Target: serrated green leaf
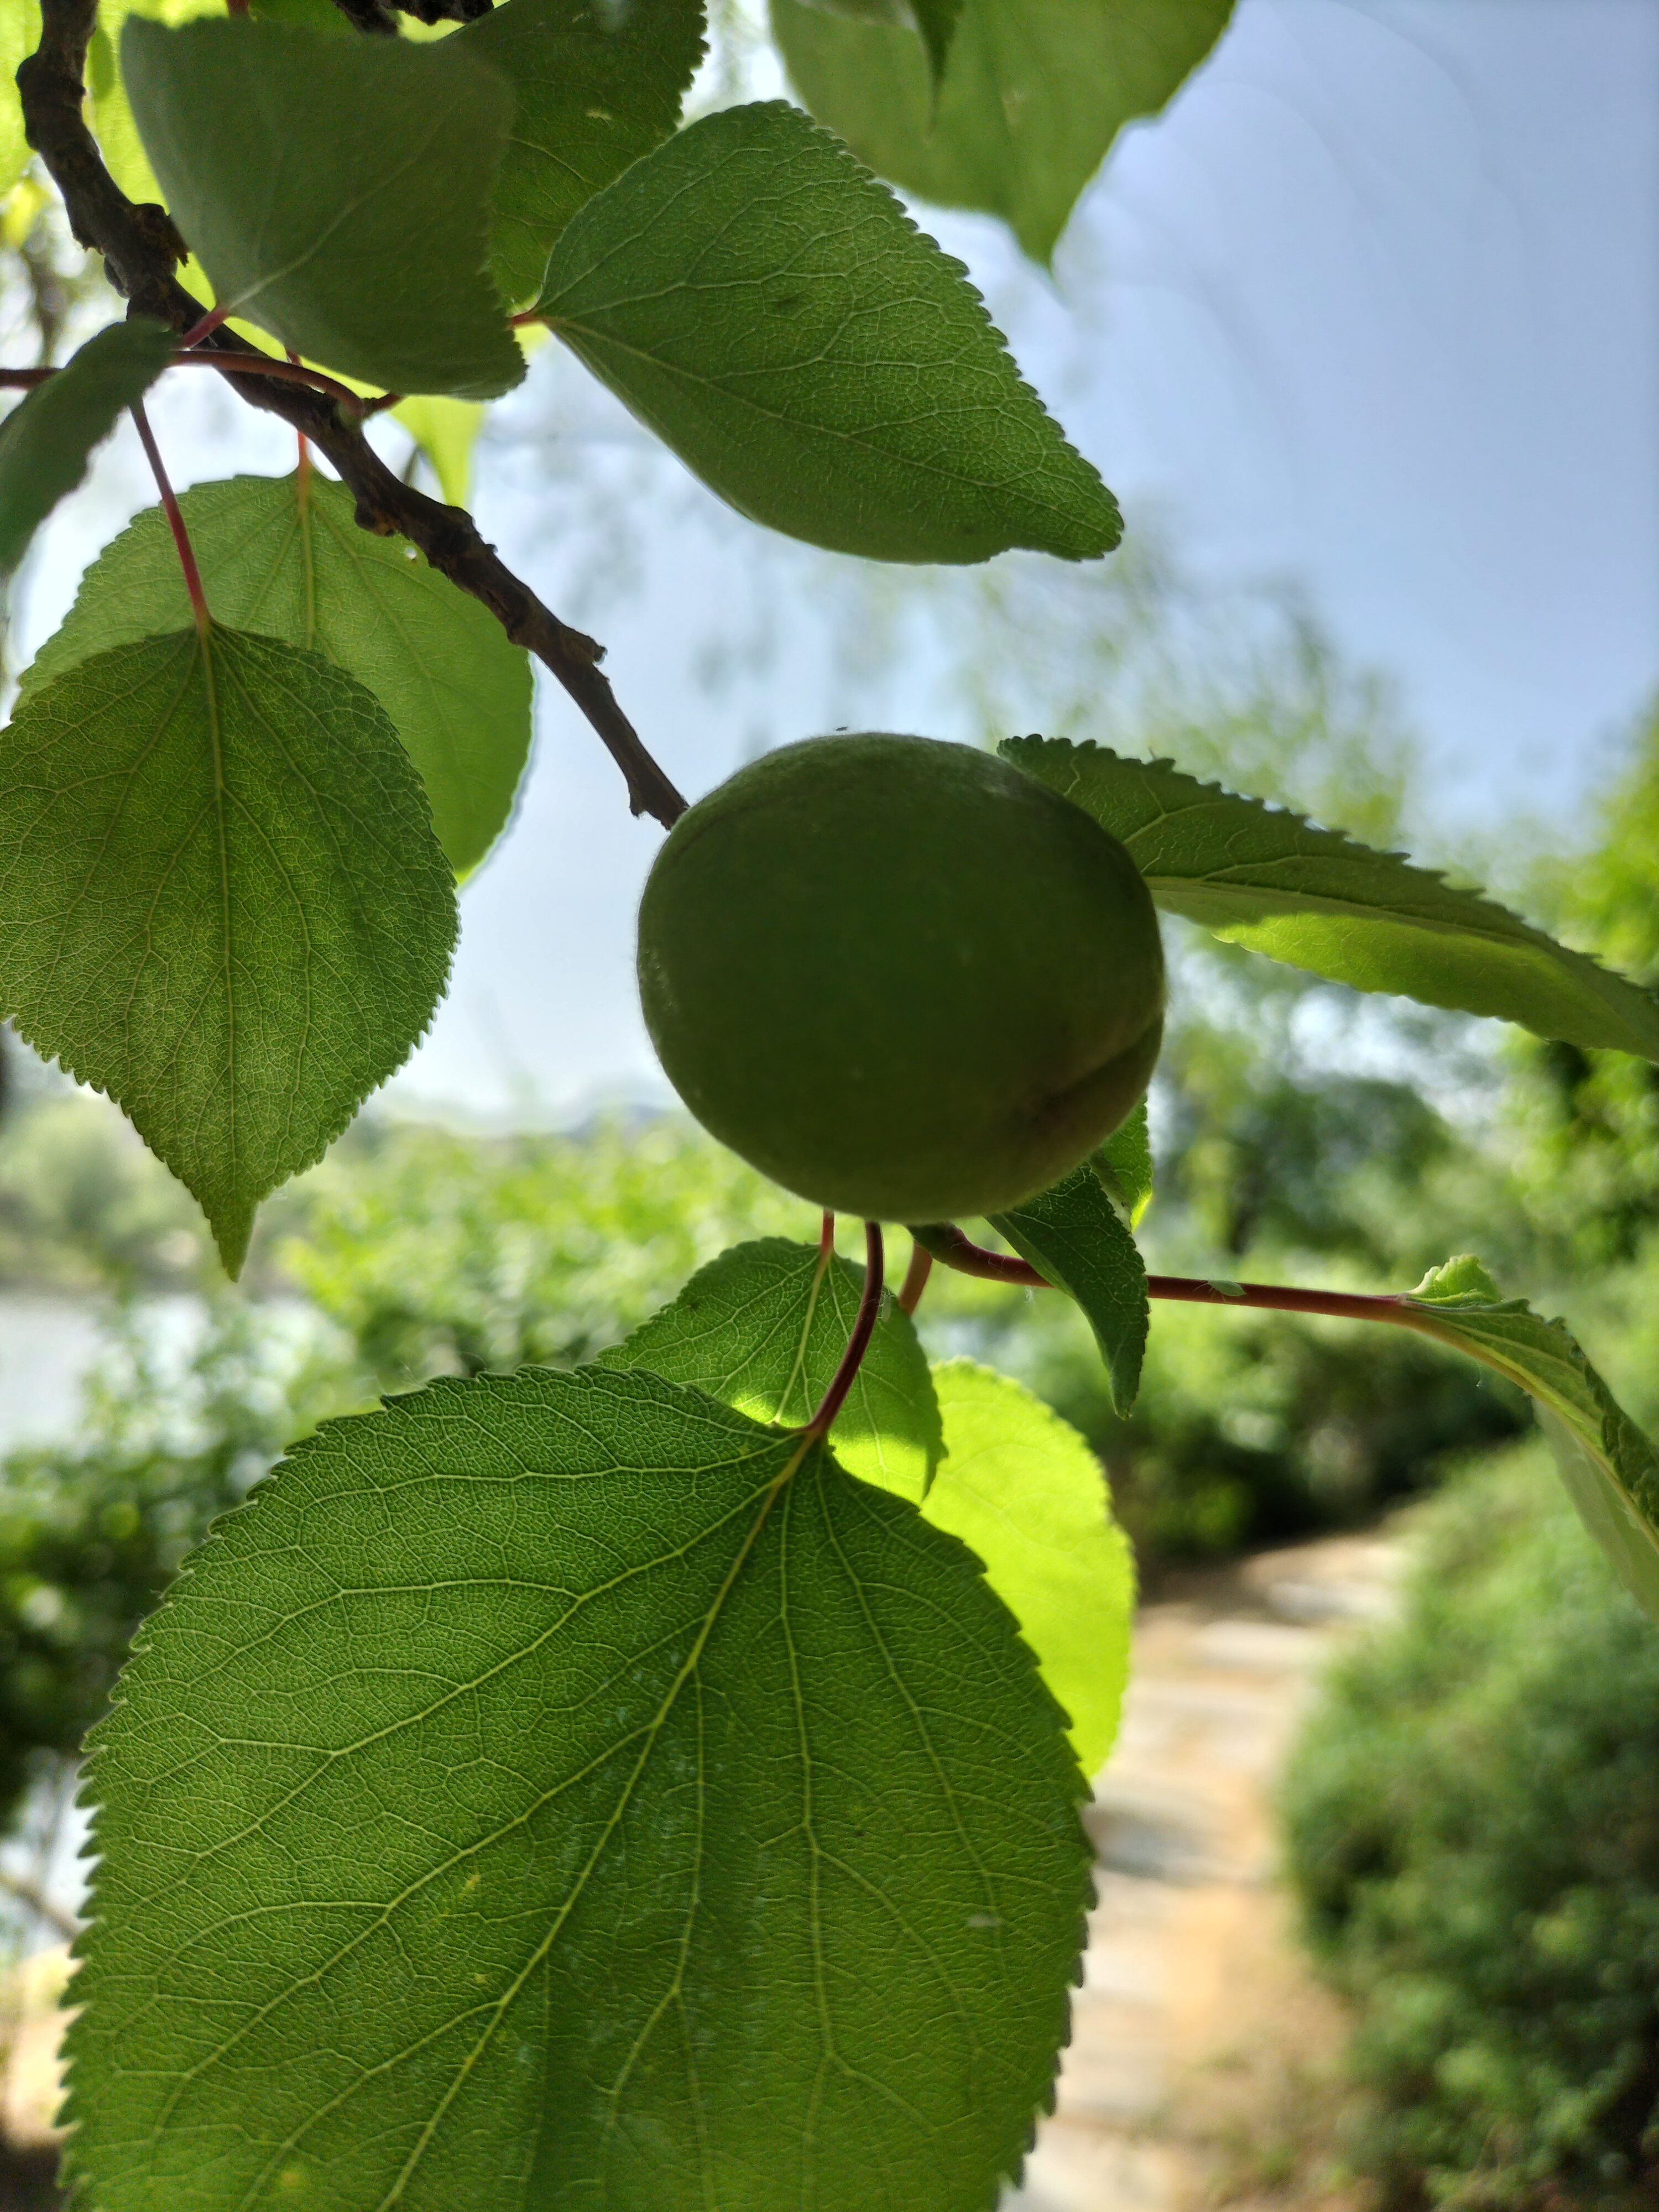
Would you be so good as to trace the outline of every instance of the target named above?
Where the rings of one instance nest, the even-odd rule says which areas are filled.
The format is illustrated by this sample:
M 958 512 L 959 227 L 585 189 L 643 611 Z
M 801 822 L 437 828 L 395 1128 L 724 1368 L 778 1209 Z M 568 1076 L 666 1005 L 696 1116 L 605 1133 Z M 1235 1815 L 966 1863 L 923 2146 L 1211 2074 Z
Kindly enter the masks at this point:
M 990 1217 L 993 1226 L 1048 1281 L 1073 1298 L 1090 1323 L 1107 1370 L 1113 1405 L 1119 1416 L 1127 1416 L 1136 1396 L 1150 1323 L 1146 1273 L 1139 1251 L 1091 1165 L 1085 1164 L 1054 1188 L 1014 1209 Z
M 127 96 L 170 211 L 215 288 L 216 298 L 307 359 L 403 392 L 491 398 L 521 380 L 524 363 L 487 269 L 487 204 L 512 118 L 512 90 L 495 72 L 461 55 L 391 39 L 350 41 L 249 18 L 199 21 L 172 29 L 132 15 L 121 32 L 120 64 Z
M 1154 1186 L 1154 1164 L 1151 1145 L 1147 1103 L 1144 1097 L 1117 1130 L 1091 1158 L 1090 1165 L 1111 1198 L 1122 1209 L 1132 1229 L 1138 1226 L 1152 1197 Z
M 205 643 L 194 629 L 115 647 L 70 669 L 20 707 L 0 743 L 0 1005 L 30 1044 L 121 1104 L 151 1147 L 203 1205 L 228 1272 L 239 1272 L 257 1204 L 277 1182 L 313 1162 L 418 1038 L 444 987 L 456 931 L 453 890 L 418 778 L 383 710 L 364 686 L 320 657 L 278 641 L 215 627 Z
M 979 210 L 1003 217 L 1030 258 L 1046 266 L 1077 199 L 1127 123 L 1158 112 L 1217 42 L 1231 13 L 1232 0 L 964 0 L 936 100 L 927 57 L 911 33 L 874 21 L 849 21 L 799 0 L 771 0 L 771 27 L 793 82 L 810 112 L 838 132 L 878 174 L 936 204 Z
M 98 1862 L 70 2041 L 71 2166 L 100 2212 L 228 2212 L 299 2203 L 342 2212 L 591 2207 L 591 2212 L 796 2212 L 807 2204 L 879 2212 L 988 2212 L 1048 2092 L 1091 1887 L 1076 1767 L 1026 1650 L 966 1550 L 895 1497 L 846 1476 L 828 1454 L 649 1374 L 586 1370 L 447 1382 L 317 1434 L 197 1553 L 130 1663 L 88 1767 Z
M 38 528 L 58 502 L 82 482 L 93 450 L 112 430 L 122 412 L 141 399 L 166 367 L 177 346 L 174 335 L 159 322 L 142 319 L 111 325 L 82 345 L 61 370 L 32 390 L 0 424 L 0 575 L 15 568 Z
M 1585 956 L 1569 950 L 1479 893 L 1451 886 L 1438 874 L 1314 825 L 1295 813 L 1198 781 L 1164 761 L 1132 761 L 1103 747 L 1032 737 L 1004 741 L 999 752 L 1089 811 L 1130 849 L 1159 906 L 1202 924 L 1219 937 L 1358 989 L 1402 994 L 1441 1007 L 1507 1019 L 1545 1036 L 1659 1059 L 1659 999 Z
M 695 1274 L 677 1298 L 599 1359 L 601 1365 L 649 1370 L 673 1382 L 693 1384 L 757 1421 L 803 1425 L 822 1399 L 849 1340 L 866 1272 L 836 1255 L 826 1261 L 817 1248 L 770 1237 L 732 1248 Z M 838 1461 L 849 1473 L 916 1502 L 931 1484 L 943 1449 L 939 1418 L 926 1358 L 909 1319 L 885 1292 L 869 1348 L 830 1439 Z
M 943 1418 L 947 1457 L 925 1509 L 927 1518 L 958 1536 L 985 1562 L 988 1579 L 1012 1613 L 1039 1660 L 1044 1680 L 1070 1717 L 1071 1738 L 1083 1771 L 1092 1776 L 1103 1765 L 1115 1737 L 1128 1665 L 1135 1580 L 1132 1553 L 1111 1514 L 1101 1466 L 1082 1437 L 1018 1382 L 964 1359 L 935 1366 L 933 1376 Z
M 1587 1527 L 1632 1595 L 1659 1624 L 1659 1451 L 1623 1411 L 1562 1322 L 1544 1320 L 1524 1301 L 1499 1299 L 1488 1272 L 1473 1255 L 1461 1255 L 1431 1273 L 1401 1306 L 1407 1326 L 1480 1362 L 1530 1395 L 1568 1492 Z
M 599 0 L 506 0 L 446 42 L 446 49 L 487 64 L 508 79 L 517 97 L 511 136 L 491 196 L 492 266 L 504 297 L 516 303 L 535 298 L 554 241 L 581 204 L 672 132 L 704 47 L 702 0 L 638 0 L 624 9 Z
M 197 486 L 179 501 L 216 621 L 322 653 L 377 697 L 422 777 L 438 838 L 458 875 L 476 866 L 506 823 L 529 751 L 532 682 L 528 659 L 478 603 L 396 540 L 358 529 L 351 498 L 342 486 L 313 474 L 302 501 L 298 478 L 241 477 Z M 73 608 L 20 681 L 20 696 L 27 701 L 69 668 L 100 652 L 190 623 L 191 607 L 164 515 L 155 507 L 141 514 L 85 573 Z
M 9 191 L 27 167 L 31 154 L 24 129 L 21 102 L 15 80 L 17 68 L 39 46 L 41 22 L 39 0 L 0 0 L 0 195 Z
M 797 109 L 775 100 L 706 116 L 641 161 L 575 214 L 554 248 L 537 311 L 574 351 L 717 493 L 752 520 L 831 550 L 896 561 L 969 562 L 1018 544 L 1075 559 L 1099 556 L 1117 544 L 1121 521 L 1110 495 L 1023 383 L 960 266 L 916 229 L 896 200 Z

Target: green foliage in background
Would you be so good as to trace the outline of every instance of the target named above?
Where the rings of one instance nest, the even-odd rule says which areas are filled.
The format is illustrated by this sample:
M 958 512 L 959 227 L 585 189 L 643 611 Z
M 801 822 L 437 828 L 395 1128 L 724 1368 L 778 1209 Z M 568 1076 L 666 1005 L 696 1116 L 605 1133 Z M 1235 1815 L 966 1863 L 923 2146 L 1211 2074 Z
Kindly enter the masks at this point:
M 1461 1481 L 1425 1515 L 1401 1619 L 1340 1663 L 1297 1748 L 1284 1791 L 1290 1866 L 1316 1953 L 1337 1985 L 1358 2004 L 1351 2065 L 1370 2097 L 1354 2159 L 1401 2207 L 1431 2200 L 1455 2208 L 1638 2207 L 1659 2187 L 1659 1642 L 1583 1535 L 1540 1450 L 1533 1446 Z

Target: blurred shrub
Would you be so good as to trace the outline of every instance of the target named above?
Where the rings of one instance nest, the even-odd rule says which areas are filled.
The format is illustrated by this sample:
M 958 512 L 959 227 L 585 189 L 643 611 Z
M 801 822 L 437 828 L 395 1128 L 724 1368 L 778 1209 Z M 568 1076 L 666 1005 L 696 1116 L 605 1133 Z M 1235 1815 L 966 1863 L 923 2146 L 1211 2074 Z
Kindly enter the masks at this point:
M 228 1299 L 204 1318 L 179 1307 L 112 1324 L 100 1368 L 89 1382 L 85 1424 L 72 1447 L 14 1452 L 0 1468 L 0 1828 L 44 1759 L 74 1757 L 87 1729 L 101 1711 L 133 1632 L 215 1516 L 238 1502 L 288 1444 L 324 1414 L 362 1401 L 348 1351 L 295 1309 L 247 1308 Z
M 354 1340 L 365 1366 L 383 1389 L 406 1389 L 435 1374 L 510 1369 L 524 1363 L 570 1364 L 591 1357 L 677 1294 L 689 1275 L 729 1243 L 773 1233 L 817 1241 L 819 1212 L 779 1190 L 681 1117 L 599 1122 L 583 1135 L 535 1134 L 484 1139 L 423 1126 L 367 1121 L 295 1189 L 273 1250 L 279 1268 Z
M 1394 2205 L 1631 2209 L 1659 2202 L 1659 1635 L 1616 1587 L 1574 1516 L 1540 1446 L 1528 1446 L 1461 1480 L 1424 1513 L 1420 1552 L 1399 1625 L 1375 1636 L 1337 1667 L 1294 1754 L 1283 1792 L 1288 1860 L 1316 1957 L 1359 2009 L 1351 2063 L 1371 2098 L 1357 2155 Z

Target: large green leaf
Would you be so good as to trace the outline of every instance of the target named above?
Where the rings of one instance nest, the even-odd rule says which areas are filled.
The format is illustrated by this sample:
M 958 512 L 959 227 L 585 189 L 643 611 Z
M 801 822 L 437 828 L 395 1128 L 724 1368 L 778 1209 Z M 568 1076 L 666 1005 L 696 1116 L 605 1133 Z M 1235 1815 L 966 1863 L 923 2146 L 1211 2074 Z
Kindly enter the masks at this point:
M 1076 201 L 1125 125 L 1160 110 L 1216 43 L 1231 12 L 1232 0 L 964 0 L 936 96 L 923 42 L 909 30 L 828 13 L 808 0 L 770 0 L 773 33 L 804 103 L 881 176 L 934 204 L 976 209 L 1003 217 L 1030 258 L 1046 265 Z
M 444 987 L 455 933 L 454 891 L 417 776 L 379 702 L 358 682 L 320 657 L 278 641 L 216 628 L 205 641 L 193 629 L 114 647 L 68 671 L 21 707 L 0 743 L 0 1004 L 30 1044 L 121 1103 L 147 1141 L 203 1205 L 228 1269 L 239 1271 L 258 1201 L 280 1181 L 314 1161 L 420 1036 Z
M 1117 543 L 1121 522 L 1111 496 L 1022 381 L 960 266 L 917 230 L 893 196 L 863 173 L 842 145 L 789 105 L 766 101 L 707 116 L 638 163 L 574 215 L 553 250 L 538 310 L 578 356 L 714 489 L 750 519 L 832 550 L 895 561 L 969 562 L 1018 545 L 1074 558 L 1098 556 Z
M 988 2212 L 1048 2093 L 1091 1887 L 1076 1771 L 1053 1702 L 969 1553 L 896 1497 L 846 1476 L 827 1453 L 647 1373 L 584 1370 L 447 1382 L 317 1434 L 210 1540 L 146 1630 L 90 1761 L 98 1863 L 71 2038 L 71 2164 L 99 2212 L 232 2212 L 307 2203 L 331 2212 L 798 2212 L 806 2205 L 873 2212 Z
M 375 694 L 422 775 L 440 842 L 458 874 L 477 865 L 505 823 L 529 753 L 532 681 L 526 653 L 509 642 L 495 619 L 398 539 L 379 538 L 356 527 L 351 498 L 343 487 L 313 474 L 302 495 L 299 478 L 239 477 L 194 487 L 180 501 L 215 620 L 320 652 Z M 71 611 L 21 678 L 21 695 L 27 700 L 69 668 L 104 649 L 188 623 L 191 609 L 165 518 L 154 507 L 142 514 L 86 573 Z
M 988 1564 L 988 1577 L 1039 1657 L 1044 1680 L 1070 1716 L 1070 1736 L 1085 1774 L 1097 1772 L 1115 1740 L 1128 1665 L 1135 1583 L 1132 1552 L 1110 1513 L 1101 1465 L 1081 1436 L 1018 1383 L 965 1360 L 955 1360 L 933 1368 L 948 1456 L 926 1508 L 927 1518 L 959 1537 Z
M 216 298 L 307 358 L 401 392 L 490 398 L 520 381 L 524 364 L 487 268 L 489 197 L 506 143 L 514 104 L 510 88 L 493 70 L 441 49 L 386 39 L 351 41 L 244 17 L 201 21 L 171 28 L 131 15 L 122 31 L 119 62 L 132 112 L 172 213 L 214 287 Z
M 483 61 L 508 78 L 517 97 L 511 133 L 492 196 L 492 264 L 502 293 L 514 302 L 535 298 L 552 245 L 582 203 L 670 134 L 703 51 L 703 0 L 639 0 L 621 9 L 610 0 L 506 0 L 446 42 L 445 51 Z
M 1000 754 L 1089 811 L 1129 848 L 1158 905 L 1206 926 L 1218 936 L 1358 989 L 1403 994 L 1435 1006 L 1510 1020 L 1546 1036 L 1659 1059 L 1659 999 L 1554 940 L 1478 893 L 1449 885 L 1438 874 L 1312 824 L 1296 813 L 1197 781 L 1167 762 L 1127 759 L 1103 747 L 1030 737 L 1004 741 Z
M 1077 1302 L 1091 1325 L 1107 1371 L 1114 1408 L 1126 1417 L 1134 1402 L 1148 1334 L 1149 1314 L 1146 1268 L 1135 1243 L 1091 1164 L 1085 1164 L 1054 1188 L 1014 1209 L 991 1217 L 992 1224 L 1042 1274 Z
M 16 568 L 37 529 L 58 502 L 82 483 L 93 450 L 112 430 L 122 412 L 139 400 L 163 370 L 176 348 L 175 336 L 159 322 L 140 319 L 111 325 L 81 347 L 62 370 L 30 392 L 0 424 L 0 575 Z
M 693 1384 L 755 1419 L 799 1426 L 810 1419 L 835 1374 L 851 1334 L 864 1282 L 864 1269 L 805 1245 L 772 1237 L 733 1247 L 695 1274 L 678 1297 L 599 1358 L 603 1365 L 647 1369 L 672 1381 Z M 870 1346 L 830 1439 L 837 1458 L 849 1473 L 918 1502 L 925 1495 L 943 1453 L 939 1417 L 926 1359 L 911 1322 L 885 1293 Z
M 1476 1359 L 1530 1394 L 1566 1486 L 1585 1523 L 1634 1598 L 1659 1623 L 1659 1451 L 1623 1411 L 1563 1322 L 1542 1319 L 1522 1300 L 1503 1300 L 1480 1263 L 1464 1255 L 1432 1272 L 1403 1304 L 1410 1327 Z

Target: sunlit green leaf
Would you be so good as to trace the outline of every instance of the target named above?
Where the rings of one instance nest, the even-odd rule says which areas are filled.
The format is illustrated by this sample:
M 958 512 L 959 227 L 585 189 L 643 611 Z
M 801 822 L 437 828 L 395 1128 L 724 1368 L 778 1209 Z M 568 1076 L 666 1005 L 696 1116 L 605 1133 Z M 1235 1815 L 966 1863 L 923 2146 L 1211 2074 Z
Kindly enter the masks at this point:
M 410 432 L 437 476 L 442 498 L 449 504 L 465 508 L 470 505 L 473 454 L 484 416 L 481 404 L 430 395 L 405 400 L 391 412 Z
M 538 311 L 589 367 L 714 489 L 750 519 L 830 549 L 893 561 L 970 562 L 1018 544 L 1075 558 L 1097 556 L 1117 543 L 1121 522 L 1111 496 L 1023 383 L 961 268 L 915 228 L 893 196 L 863 173 L 842 145 L 790 106 L 768 101 L 708 115 L 646 157 L 575 214 L 554 249 Z
M 15 80 L 16 70 L 39 44 L 40 24 L 40 0 L 0 0 L 0 196 L 10 191 L 28 163 L 31 153 L 24 131 L 21 102 Z
M 488 270 L 488 198 L 507 140 L 513 94 L 495 71 L 439 48 L 387 39 L 349 40 L 242 17 L 191 22 L 173 30 L 131 15 L 122 30 L 121 72 L 144 145 L 175 220 L 215 288 L 216 296 L 305 357 L 400 392 L 489 398 L 520 380 L 524 364 Z
M 110 325 L 81 347 L 62 370 L 31 391 L 0 424 L 0 574 L 17 567 L 35 531 L 58 502 L 82 483 L 93 450 L 112 429 L 122 413 L 142 398 L 166 366 L 176 347 L 175 336 L 160 323 L 142 319 Z
M 1463 1255 L 1430 1273 L 1404 1305 L 1412 1328 L 1480 1361 L 1530 1394 L 1567 1488 L 1586 1525 L 1632 1594 L 1656 1621 L 1659 1623 L 1659 1452 L 1624 1412 L 1563 1323 L 1540 1317 L 1523 1300 L 1501 1300 L 1480 1262 Z
M 122 1104 L 146 1140 L 204 1206 L 228 1269 L 239 1270 L 258 1200 L 317 1157 L 417 1040 L 444 986 L 456 928 L 453 885 L 417 776 L 381 707 L 359 683 L 320 657 L 271 640 L 216 628 L 206 642 L 193 629 L 117 647 L 70 669 L 21 707 L 0 742 L 0 1004 L 28 1042 Z
M 986 1563 L 988 1577 L 1038 1656 L 1044 1680 L 1070 1716 L 1072 1741 L 1085 1775 L 1097 1772 L 1115 1741 L 1127 1668 L 1135 1584 L 1132 1554 L 1109 1510 L 1101 1464 L 1079 1434 L 1018 1382 L 964 1360 L 936 1365 L 933 1375 L 943 1417 L 947 1458 L 926 1507 L 927 1518 L 958 1536 Z
M 922 43 L 908 30 L 827 12 L 807 0 L 771 0 L 771 26 L 793 82 L 810 112 L 837 131 L 871 167 L 906 191 L 938 204 L 980 210 L 1006 219 L 1028 255 L 1046 265 L 1078 198 L 1126 124 L 1158 112 L 1215 44 L 1231 14 L 1232 0 L 963 0 L 937 100 Z
M 694 1384 L 757 1420 L 802 1425 L 820 1402 L 848 1345 L 863 1286 L 864 1269 L 836 1257 L 826 1261 L 814 1247 L 770 1238 L 736 1246 L 696 1273 L 676 1300 L 633 1332 L 623 1345 L 601 1355 L 601 1364 L 646 1368 L 672 1381 Z M 886 1295 L 858 1377 L 830 1434 L 837 1459 L 852 1474 L 917 1501 L 924 1495 L 943 1451 L 939 1414 L 925 1357 L 908 1317 Z
M 1146 1269 L 1134 1242 L 1091 1165 L 1085 1164 L 1049 1190 L 1015 1208 L 991 1217 L 993 1226 L 1054 1285 L 1075 1299 L 1089 1322 L 1106 1366 L 1114 1407 L 1121 1417 L 1128 1415 L 1137 1392 L 1150 1323 Z
M 351 496 L 339 485 L 313 474 L 302 500 L 297 478 L 240 477 L 194 487 L 180 501 L 215 620 L 321 653 L 374 693 L 422 775 L 438 837 L 458 874 L 477 864 L 505 824 L 526 763 L 531 737 L 532 680 L 528 658 L 478 602 L 456 587 L 399 539 L 383 538 L 356 527 Z M 111 544 L 84 576 L 72 610 L 21 680 L 25 699 L 91 654 L 189 623 L 190 605 L 164 515 L 150 508 Z
M 1198 781 L 1164 761 L 1128 760 L 1103 747 L 1032 737 L 1004 741 L 1001 754 L 1079 805 L 1124 842 L 1142 870 L 1158 904 L 1207 927 L 1218 936 L 1355 988 L 1407 995 L 1435 1006 L 1510 1020 L 1544 1036 L 1659 1059 L 1659 999 L 1559 944 L 1480 894 L 1449 884 L 1438 874 L 1310 823 L 1295 813 Z
M 1138 1226 L 1153 1194 L 1154 1172 L 1146 1101 L 1143 1098 L 1119 1129 L 1092 1155 L 1090 1164 L 1110 1195 L 1126 1214 L 1131 1228 Z
M 446 49 L 488 64 L 508 78 L 516 100 L 510 137 L 492 195 L 492 264 L 504 295 L 514 303 L 535 298 L 552 245 L 579 206 L 672 132 L 704 46 L 702 0 L 638 0 L 622 9 L 605 0 L 504 0 L 446 43 Z
M 591 1369 L 447 1382 L 317 1434 L 208 1542 L 148 1628 L 93 1753 L 96 1870 L 71 2040 L 71 2166 L 100 2212 L 220 2212 L 307 2203 L 333 2212 L 582 2206 L 601 2212 L 798 2212 L 804 2204 L 879 2212 L 988 2212 L 1048 2093 L 1091 1887 L 1076 1766 L 1026 1649 L 963 1547 L 815 1448 L 650 1374 Z

